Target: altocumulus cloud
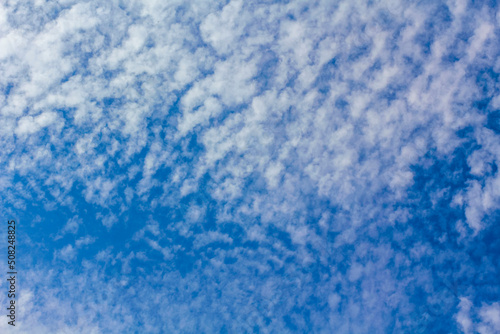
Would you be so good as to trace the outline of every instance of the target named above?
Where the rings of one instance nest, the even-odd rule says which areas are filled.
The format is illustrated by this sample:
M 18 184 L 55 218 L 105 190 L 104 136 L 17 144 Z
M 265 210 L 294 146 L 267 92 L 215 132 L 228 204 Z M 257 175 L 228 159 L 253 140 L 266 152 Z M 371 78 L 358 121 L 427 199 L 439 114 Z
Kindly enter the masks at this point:
M 5 219 L 14 217 L 19 223 L 19 317 L 15 331 L 21 333 L 433 333 L 498 333 L 500 329 L 500 177 L 497 169 L 500 159 L 500 11 L 495 1 L 271 1 L 21 1 L 7 0 L 0 5 L 0 169 L 1 208 Z M 1 293 L 0 305 L 7 304 L 7 294 Z M 12 329 L 2 320 L 0 330 Z

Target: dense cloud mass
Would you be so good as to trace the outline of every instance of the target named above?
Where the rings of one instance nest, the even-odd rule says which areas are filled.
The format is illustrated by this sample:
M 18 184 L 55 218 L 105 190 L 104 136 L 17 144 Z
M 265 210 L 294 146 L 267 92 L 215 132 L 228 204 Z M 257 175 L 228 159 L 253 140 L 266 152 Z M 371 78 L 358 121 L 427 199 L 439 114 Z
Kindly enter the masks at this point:
M 269 1 L 160 1 L 5 0 L 0 6 L 0 179 L 2 219 L 18 220 L 19 312 L 15 333 L 500 333 L 500 325 L 500 43 L 500 9 L 495 1 Z M 0 306 L 8 305 L 7 295 L 0 293 Z M 0 323 L 1 332 L 11 329 L 4 318 Z

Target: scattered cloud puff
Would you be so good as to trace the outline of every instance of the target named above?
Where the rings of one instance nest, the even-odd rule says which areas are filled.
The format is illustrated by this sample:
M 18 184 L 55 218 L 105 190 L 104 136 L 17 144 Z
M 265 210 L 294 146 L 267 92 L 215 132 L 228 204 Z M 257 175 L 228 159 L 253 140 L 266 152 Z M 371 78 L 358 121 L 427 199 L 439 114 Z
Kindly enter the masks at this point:
M 459 311 L 455 317 L 460 324 L 464 333 L 478 333 L 485 334 L 500 332 L 500 306 L 498 302 L 490 304 L 484 304 L 477 309 L 471 311 L 472 305 L 471 301 L 467 298 L 462 297 L 459 306 Z
M 24 256 L 18 333 L 224 332 L 316 332 L 363 333 L 410 332 L 492 333 L 499 332 L 499 278 L 500 148 L 499 48 L 500 10 L 495 2 L 450 1 L 411 3 L 404 1 L 363 2 L 355 1 L 168 1 L 35 1 L 9 1 L 0 5 L 0 155 L 1 211 L 22 223 L 19 246 Z

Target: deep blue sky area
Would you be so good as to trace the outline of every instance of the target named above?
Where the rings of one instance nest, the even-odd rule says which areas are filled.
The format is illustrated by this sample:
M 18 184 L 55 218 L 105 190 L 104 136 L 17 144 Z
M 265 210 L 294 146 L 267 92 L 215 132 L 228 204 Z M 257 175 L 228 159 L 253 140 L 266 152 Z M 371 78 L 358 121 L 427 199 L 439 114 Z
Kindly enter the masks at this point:
M 253 1 L 142 1 L 8 0 L 0 4 L 0 208 L 3 224 L 0 230 L 0 279 L 1 333 L 468 333 L 500 334 L 500 8 L 496 1 Z M 7 315 L 7 220 L 16 219 L 16 326 L 9 325 Z

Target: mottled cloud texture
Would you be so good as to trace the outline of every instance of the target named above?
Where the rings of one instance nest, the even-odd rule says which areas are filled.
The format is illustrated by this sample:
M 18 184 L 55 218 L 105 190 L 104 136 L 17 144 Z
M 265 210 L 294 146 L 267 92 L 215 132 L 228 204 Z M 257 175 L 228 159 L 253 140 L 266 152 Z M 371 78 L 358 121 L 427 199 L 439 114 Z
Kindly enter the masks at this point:
M 5 0 L 0 6 L 0 179 L 2 219 L 18 220 L 19 312 L 16 333 L 500 333 L 500 94 L 500 12 L 496 1 L 246 1 L 139 1 Z M 1 292 L 0 305 L 6 306 L 7 295 Z M 0 332 L 11 330 L 3 318 Z M 0 272 L 6 272 L 6 260 L 0 260 Z M 6 242 L 2 242 L 0 252 L 6 254 Z

